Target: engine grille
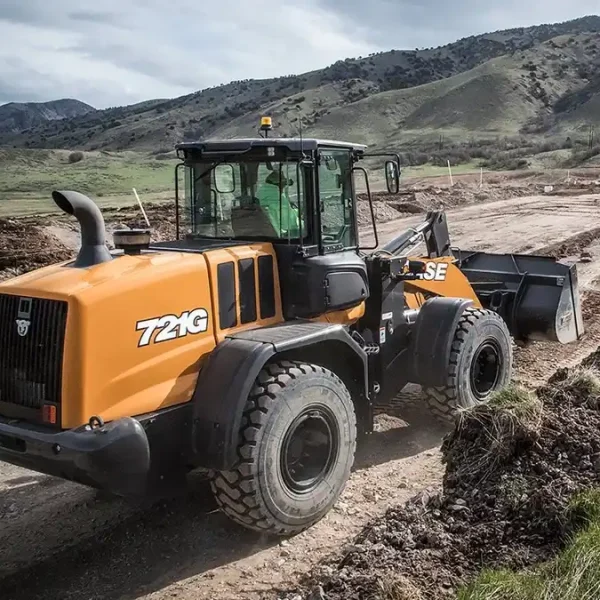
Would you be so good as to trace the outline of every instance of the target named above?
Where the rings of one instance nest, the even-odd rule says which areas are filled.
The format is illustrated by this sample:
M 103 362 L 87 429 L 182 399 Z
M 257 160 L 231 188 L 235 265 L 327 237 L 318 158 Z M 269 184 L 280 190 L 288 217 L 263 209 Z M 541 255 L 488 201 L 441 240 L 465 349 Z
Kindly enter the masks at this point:
M 67 313 L 67 302 L 0 294 L 0 402 L 31 409 L 40 409 L 44 403 L 53 403 L 57 404 L 61 403 L 62 369 Z

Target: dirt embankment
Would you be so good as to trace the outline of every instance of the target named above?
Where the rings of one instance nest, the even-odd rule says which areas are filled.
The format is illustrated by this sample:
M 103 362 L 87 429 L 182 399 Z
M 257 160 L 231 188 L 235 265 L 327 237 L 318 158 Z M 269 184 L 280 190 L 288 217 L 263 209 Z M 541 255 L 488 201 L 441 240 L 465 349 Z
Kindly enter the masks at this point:
M 509 389 L 493 407 L 482 407 L 468 414 L 445 440 L 442 449 L 446 470 L 441 491 L 433 494 L 420 494 L 401 507 L 393 508 L 359 535 L 350 551 L 338 562 L 321 566 L 306 580 L 303 587 L 285 597 L 301 599 L 323 591 L 326 600 L 346 600 L 350 598 L 439 600 L 454 597 L 458 587 L 467 582 L 484 568 L 522 569 L 549 559 L 567 540 L 579 524 L 571 506 L 574 494 L 594 488 L 600 483 L 600 372 L 589 368 L 600 365 L 600 352 L 595 352 L 575 370 L 562 369 L 534 393 Z
M 0 224 L 0 281 L 46 265 L 68 259 L 71 253 L 69 249 L 58 239 L 42 231 L 36 227 L 32 228 L 20 220 L 12 219 L 1 219 Z

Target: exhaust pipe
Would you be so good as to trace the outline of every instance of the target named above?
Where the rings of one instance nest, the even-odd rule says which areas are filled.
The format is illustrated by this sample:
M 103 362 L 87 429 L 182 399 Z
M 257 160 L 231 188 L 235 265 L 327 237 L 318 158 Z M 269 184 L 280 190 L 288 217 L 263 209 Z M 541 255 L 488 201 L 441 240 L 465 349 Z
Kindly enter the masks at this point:
M 79 223 L 81 234 L 81 247 L 74 264 L 75 268 L 86 268 L 112 260 L 112 257 L 106 245 L 106 233 L 104 219 L 97 205 L 89 197 L 74 191 L 54 191 L 51 196 L 59 208 L 67 214 L 75 216 Z

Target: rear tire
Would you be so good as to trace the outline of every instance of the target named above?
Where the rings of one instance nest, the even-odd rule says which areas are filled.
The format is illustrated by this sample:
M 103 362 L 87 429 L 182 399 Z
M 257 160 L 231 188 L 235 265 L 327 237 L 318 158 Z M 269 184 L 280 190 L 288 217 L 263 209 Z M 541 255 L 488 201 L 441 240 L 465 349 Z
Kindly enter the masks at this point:
M 489 310 L 470 308 L 464 312 L 455 331 L 450 358 L 447 368 L 447 383 L 445 387 L 424 388 L 425 398 L 431 412 L 443 423 L 454 424 L 460 412 L 478 405 L 487 403 L 493 393 L 507 386 L 511 382 L 513 354 L 511 337 L 507 325 L 497 313 Z
M 236 469 L 213 474 L 211 486 L 217 502 L 225 514 L 244 527 L 265 533 L 280 535 L 293 535 L 305 530 L 321 519 L 332 507 L 345 487 L 353 464 L 356 445 L 356 418 L 353 403 L 347 388 L 335 374 L 321 366 L 299 362 L 282 361 L 266 365 L 259 374 L 245 407 L 237 452 L 239 459 Z

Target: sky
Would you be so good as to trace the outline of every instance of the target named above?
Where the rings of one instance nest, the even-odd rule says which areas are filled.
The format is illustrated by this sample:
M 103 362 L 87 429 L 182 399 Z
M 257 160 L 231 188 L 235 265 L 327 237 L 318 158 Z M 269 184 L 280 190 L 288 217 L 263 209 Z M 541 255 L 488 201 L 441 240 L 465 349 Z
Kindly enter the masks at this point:
M 386 50 L 439 46 L 470 35 L 514 27 L 556 22 L 600 13 L 598 0 L 506 0 L 490 3 L 479 0 L 327 0 L 221 0 L 214 2 L 195 0 L 0 0 L 0 103 L 46 101 L 61 98 L 77 98 L 97 108 L 120 106 L 154 98 L 170 98 L 234 80 L 296 74 L 327 66 L 337 60 Z

